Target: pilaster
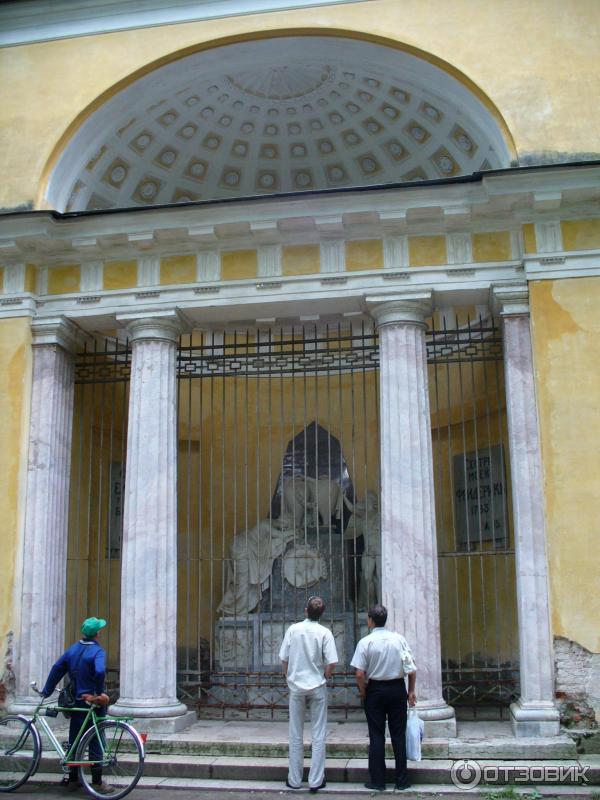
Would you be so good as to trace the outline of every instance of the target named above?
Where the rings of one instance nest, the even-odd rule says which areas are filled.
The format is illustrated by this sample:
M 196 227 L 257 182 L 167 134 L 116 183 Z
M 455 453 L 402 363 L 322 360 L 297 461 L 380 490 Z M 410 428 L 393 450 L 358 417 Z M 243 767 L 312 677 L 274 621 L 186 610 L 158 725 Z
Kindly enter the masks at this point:
M 550 620 L 543 489 L 539 432 L 535 392 L 527 285 L 523 283 L 492 286 L 492 301 L 503 322 L 504 360 L 513 506 L 520 657 L 520 674 L 521 696 L 511 707 L 512 724 L 516 736 L 550 736 L 559 734 L 559 714 L 554 702 L 553 652 Z

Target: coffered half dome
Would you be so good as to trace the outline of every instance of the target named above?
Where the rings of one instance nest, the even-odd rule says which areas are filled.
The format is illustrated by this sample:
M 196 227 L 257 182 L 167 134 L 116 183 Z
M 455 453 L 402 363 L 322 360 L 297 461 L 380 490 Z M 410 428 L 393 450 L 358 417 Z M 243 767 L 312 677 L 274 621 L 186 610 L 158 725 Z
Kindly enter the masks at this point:
M 72 211 L 173 203 L 446 178 L 509 166 L 510 154 L 499 116 L 459 79 L 421 57 L 379 44 L 334 36 L 288 36 L 219 46 L 175 60 L 132 82 L 86 118 L 61 155 L 48 183 L 47 200 L 54 209 Z

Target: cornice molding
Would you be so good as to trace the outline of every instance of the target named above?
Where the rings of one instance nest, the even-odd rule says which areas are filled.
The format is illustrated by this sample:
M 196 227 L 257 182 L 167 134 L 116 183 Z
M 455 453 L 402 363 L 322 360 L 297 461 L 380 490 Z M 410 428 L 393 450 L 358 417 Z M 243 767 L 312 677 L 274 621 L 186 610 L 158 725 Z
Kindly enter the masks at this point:
M 354 3 L 362 0 L 178 0 L 168 4 L 161 0 L 145 0 L 142 4 L 137 0 L 44 0 L 35 0 L 27 3 L 17 2 L 5 3 L 0 9 L 0 47 L 11 46 L 127 30 L 193 22 L 228 17 Z
M 593 277 L 600 277 L 600 248 L 587 250 L 526 255 L 523 260 L 525 273 L 529 280 L 554 280 L 566 278 Z
M 256 278 L 221 282 L 155 287 L 156 291 L 141 291 L 137 288 L 89 293 L 83 292 L 59 295 L 46 295 L 36 302 L 45 315 L 65 315 L 76 320 L 86 329 L 112 329 L 115 318 L 132 319 L 144 315 L 153 316 L 177 307 L 197 327 L 214 324 L 225 319 L 251 320 L 268 315 L 279 319 L 297 316 L 300 303 L 318 304 L 323 313 L 334 314 L 364 311 L 364 296 L 392 295 L 434 287 L 437 295 L 445 295 L 445 304 L 468 305 L 486 303 L 491 283 L 514 280 L 523 275 L 519 261 L 506 264 L 477 264 L 465 269 L 458 267 L 415 268 L 400 273 L 388 270 L 319 274 L 303 276 L 281 276 L 275 279 L 261 280 Z M 15 317 L 15 308 L 6 305 L 6 311 Z M 0 317 L 4 316 L 5 307 L 0 304 Z M 28 313 L 23 309 L 19 315 Z
M 263 245 L 321 244 L 327 249 L 328 243 L 373 238 L 388 239 L 385 255 L 387 268 L 392 268 L 392 256 L 400 261 L 406 236 L 463 234 L 504 230 L 518 236 L 522 224 L 533 223 L 545 231 L 555 229 L 561 220 L 597 218 L 600 199 L 600 166 L 562 167 L 542 169 L 543 175 L 523 169 L 482 175 L 479 180 L 381 188 L 343 192 L 325 192 L 221 202 L 68 215 L 40 211 L 0 215 L 0 254 L 3 265 L 37 261 L 45 265 L 100 260 L 162 256 L 228 249 L 258 248 Z M 562 190 L 561 207 L 536 211 L 532 188 L 545 186 Z M 546 240 L 544 257 L 555 255 L 550 249 L 552 242 Z M 269 228 L 269 242 L 265 242 L 265 228 Z M 337 220 L 334 238 L 331 219 Z M 451 247 L 450 259 L 459 257 Z M 93 256 L 89 251 L 89 243 L 93 242 Z

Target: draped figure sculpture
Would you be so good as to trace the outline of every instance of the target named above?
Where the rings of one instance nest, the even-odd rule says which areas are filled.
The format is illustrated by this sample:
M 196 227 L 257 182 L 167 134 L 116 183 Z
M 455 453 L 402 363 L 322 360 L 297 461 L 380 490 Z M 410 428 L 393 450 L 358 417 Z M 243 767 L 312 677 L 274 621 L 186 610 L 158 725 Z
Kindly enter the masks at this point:
M 345 497 L 344 502 L 353 515 L 346 529 L 345 538 L 349 539 L 363 537 L 364 543 L 364 548 L 361 559 L 361 569 L 358 593 L 358 608 L 364 610 L 380 600 L 381 568 L 381 528 L 378 495 L 371 491 L 367 491 L 364 500 L 353 504 Z
M 217 610 L 224 616 L 237 616 L 254 611 L 259 604 L 264 590 L 268 587 L 274 560 L 283 554 L 289 542 L 295 538 L 296 529 L 291 518 L 283 514 L 278 519 L 263 519 L 255 527 L 235 535 L 231 546 L 227 569 L 225 589 L 221 602 Z
M 325 476 L 317 479 L 304 475 L 299 475 L 284 480 L 282 487 L 282 505 L 283 513 L 294 520 L 295 526 L 300 527 L 306 523 L 307 527 L 318 527 L 319 523 L 326 524 L 332 519 L 340 520 L 343 512 L 344 494 L 342 487 L 339 483 Z

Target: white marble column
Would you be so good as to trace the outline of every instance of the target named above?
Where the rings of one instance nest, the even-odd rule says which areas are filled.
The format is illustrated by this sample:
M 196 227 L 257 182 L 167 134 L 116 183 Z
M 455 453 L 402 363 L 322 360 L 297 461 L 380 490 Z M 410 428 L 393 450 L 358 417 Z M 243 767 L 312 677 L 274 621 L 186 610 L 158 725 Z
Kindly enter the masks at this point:
M 16 586 L 15 606 L 20 610 L 15 647 L 16 696 L 10 710 L 27 711 L 40 700 L 31 693 L 29 683 L 35 680 L 41 689 L 53 663 L 64 650 L 66 577 L 68 529 L 68 504 L 71 454 L 74 383 L 74 368 L 72 354 L 79 340 L 79 329 L 63 317 L 47 319 L 34 319 L 32 323 L 33 364 L 23 548 L 20 554 L 20 578 Z
M 112 711 L 145 719 L 146 730 L 176 730 L 187 723 L 186 707 L 176 698 L 177 568 L 177 390 L 176 362 L 180 325 L 177 313 L 169 311 L 142 318 L 120 317 L 119 321 L 127 325 L 132 348 L 123 526 L 121 600 L 120 695 Z
M 551 736 L 559 733 L 559 714 L 554 702 L 553 650 L 550 619 L 543 488 L 527 288 L 526 283 L 492 287 L 493 301 L 503 320 L 504 363 L 513 507 L 520 658 L 520 674 L 521 694 L 517 702 L 510 705 L 513 729 L 516 736 Z
M 431 434 L 425 337 L 425 319 L 431 312 L 431 291 L 422 291 L 398 295 L 367 298 L 367 304 L 378 326 L 380 353 L 380 437 L 381 471 L 382 573 L 382 601 L 388 610 L 388 627 L 405 635 L 415 654 L 417 666 L 417 691 L 419 715 L 425 722 L 427 736 L 454 736 L 456 732 L 454 711 L 443 699 L 442 688 L 438 572 Z

